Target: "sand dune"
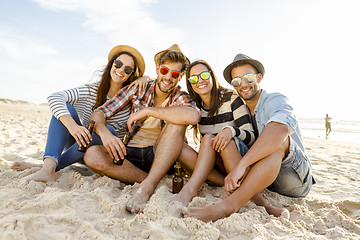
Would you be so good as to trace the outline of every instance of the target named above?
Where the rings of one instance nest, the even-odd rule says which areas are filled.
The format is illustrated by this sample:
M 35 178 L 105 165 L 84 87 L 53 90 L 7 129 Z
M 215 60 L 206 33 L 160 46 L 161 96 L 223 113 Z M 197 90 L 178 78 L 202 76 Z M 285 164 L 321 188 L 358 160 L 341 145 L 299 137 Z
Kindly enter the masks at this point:
M 28 183 L 22 179 L 37 169 L 35 168 L 20 172 L 10 169 L 11 164 L 18 160 L 40 163 L 44 151 L 47 129 L 50 118 L 50 113 L 47 107 L 20 102 L 0 102 L 0 239 L 152 239 L 328 239 L 360 239 L 360 145 L 306 138 L 305 144 L 308 155 L 312 161 L 314 174 L 318 182 L 307 197 L 303 199 L 292 199 L 265 190 L 264 195 L 272 204 L 287 207 L 291 213 L 290 221 L 283 218 L 276 218 L 267 214 L 265 209 L 249 202 L 237 213 L 213 223 L 206 223 L 190 218 L 182 218 L 179 204 L 169 204 L 171 184 L 171 175 L 164 178 L 147 204 L 143 214 L 133 215 L 126 212 L 124 205 L 138 185 L 129 185 L 95 174 L 84 166 L 76 165 L 63 169 L 57 173 L 55 182 L 46 184 L 32 181 Z M 190 206 L 203 206 L 212 204 L 227 196 L 223 188 L 210 186 L 205 184 L 196 198 L 191 202 Z

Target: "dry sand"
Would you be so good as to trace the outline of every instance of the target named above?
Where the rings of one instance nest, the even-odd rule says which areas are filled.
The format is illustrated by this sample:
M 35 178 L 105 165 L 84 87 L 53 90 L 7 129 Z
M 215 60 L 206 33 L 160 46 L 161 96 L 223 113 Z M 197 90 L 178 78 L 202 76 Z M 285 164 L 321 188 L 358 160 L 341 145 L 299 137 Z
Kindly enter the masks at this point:
M 164 178 L 147 204 L 143 214 L 133 215 L 126 212 L 124 205 L 138 185 L 126 185 L 115 180 L 95 174 L 84 166 L 76 165 L 63 169 L 57 173 L 55 182 L 46 184 L 32 181 L 28 183 L 22 178 L 34 172 L 34 168 L 20 172 L 10 169 L 11 164 L 18 160 L 40 163 L 44 151 L 47 129 L 50 118 L 48 107 L 19 102 L 1 100 L 0 106 L 0 239 L 154 239 L 303 239 L 360 239 L 360 145 L 343 143 L 318 139 L 305 139 L 306 150 L 312 162 L 314 174 L 318 182 L 307 197 L 303 199 L 292 199 L 265 190 L 264 195 L 272 204 L 287 207 L 291 213 L 290 221 L 268 215 L 264 209 L 249 201 L 238 213 L 212 223 L 206 223 L 190 218 L 182 218 L 179 204 L 171 205 L 168 201 L 172 195 L 170 176 Z M 212 204 L 227 196 L 222 187 L 209 186 L 205 184 L 197 197 L 193 199 L 190 206 L 203 206 Z

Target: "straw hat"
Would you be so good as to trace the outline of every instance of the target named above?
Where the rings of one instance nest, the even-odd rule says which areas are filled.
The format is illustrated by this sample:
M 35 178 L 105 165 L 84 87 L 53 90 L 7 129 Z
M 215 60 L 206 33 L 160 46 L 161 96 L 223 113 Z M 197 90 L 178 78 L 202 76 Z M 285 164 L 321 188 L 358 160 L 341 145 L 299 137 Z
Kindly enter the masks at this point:
M 264 76 L 265 70 L 263 65 L 258 61 L 249 57 L 244 54 L 237 54 L 234 59 L 232 63 L 227 66 L 224 70 L 223 74 L 226 81 L 230 83 L 231 83 L 231 71 L 237 63 L 247 63 L 251 65 L 260 73 Z
M 184 56 L 186 59 L 186 65 L 189 65 L 190 64 L 190 60 L 183 54 L 179 46 L 177 44 L 173 44 L 172 46 L 165 50 L 159 52 L 155 55 L 154 60 L 157 65 L 159 64 L 160 57 L 164 54 L 170 51 L 175 51 L 180 53 L 184 55 Z
M 140 75 L 141 76 L 144 74 L 145 70 L 145 62 L 142 56 L 139 51 L 132 47 L 127 45 L 119 45 L 112 48 L 108 55 L 108 61 L 115 55 L 121 52 L 127 52 L 134 56 L 137 61 L 139 67 Z

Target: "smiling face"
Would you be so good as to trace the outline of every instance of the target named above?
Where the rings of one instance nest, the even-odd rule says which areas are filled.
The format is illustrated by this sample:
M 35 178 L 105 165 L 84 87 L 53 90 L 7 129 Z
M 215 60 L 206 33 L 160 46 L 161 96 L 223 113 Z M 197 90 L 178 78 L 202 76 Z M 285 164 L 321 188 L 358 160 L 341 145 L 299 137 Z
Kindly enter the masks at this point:
M 262 79 L 262 75 L 257 73 L 257 72 L 253 66 L 249 64 L 245 64 L 245 65 L 238 66 L 233 68 L 231 72 L 231 75 L 232 79 L 239 77 L 241 78 L 241 84 L 240 86 L 235 88 L 238 93 L 245 101 L 249 101 L 253 99 L 255 96 L 259 98 L 260 92 L 260 87 L 259 83 L 260 83 Z M 242 77 L 247 74 L 257 74 L 256 80 L 252 83 L 248 83 L 246 80 L 242 79 Z
M 193 66 L 190 71 L 190 76 L 194 76 L 194 75 L 198 76 L 199 81 L 197 83 L 193 84 L 191 84 L 192 89 L 201 97 L 207 95 L 211 95 L 211 91 L 213 87 L 213 81 L 211 75 L 210 75 L 209 79 L 205 80 L 203 79 L 199 76 L 202 72 L 206 71 L 210 71 L 209 70 L 205 65 L 201 64 L 196 64 L 198 65 Z
M 159 66 L 157 65 L 156 69 L 158 77 L 157 78 L 157 87 L 161 92 L 165 93 L 169 93 L 175 88 L 182 77 L 184 73 L 181 73 L 181 70 L 183 66 L 183 64 L 178 62 L 173 62 L 167 61 Z M 161 67 L 165 67 L 168 71 L 165 73 L 160 71 Z M 175 77 L 174 79 L 174 70 L 176 73 L 176 71 L 180 73 L 176 79 Z
M 121 54 L 115 59 L 121 61 L 123 64 L 123 66 L 119 68 L 116 68 L 113 63 L 110 72 L 110 74 L 112 81 L 113 82 L 117 84 L 121 84 L 121 85 L 130 77 L 131 73 L 130 74 L 126 74 L 124 70 L 125 70 L 125 66 L 129 66 L 133 69 L 135 68 L 135 64 L 131 56 L 130 56 L 126 54 Z

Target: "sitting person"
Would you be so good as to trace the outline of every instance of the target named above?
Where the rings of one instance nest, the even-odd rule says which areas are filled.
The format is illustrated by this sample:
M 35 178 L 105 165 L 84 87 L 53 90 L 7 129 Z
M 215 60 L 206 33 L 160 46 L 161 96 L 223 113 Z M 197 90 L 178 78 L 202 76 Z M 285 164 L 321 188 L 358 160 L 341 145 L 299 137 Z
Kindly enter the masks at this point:
M 186 75 L 188 92 L 197 105 L 201 110 L 201 118 L 198 124 L 194 129 L 194 136 L 196 137 L 199 130 L 202 137 L 198 153 L 185 143 L 179 158 L 181 165 L 185 167 L 187 171 L 192 172 L 190 179 L 181 191 L 173 197 L 173 201 L 180 201 L 185 207 L 197 193 L 206 178 L 217 185 L 223 186 L 225 177 L 239 162 L 248 150 L 255 140 L 255 136 L 247 108 L 242 99 L 233 90 L 225 89 L 219 85 L 213 71 L 208 63 L 202 60 L 199 60 L 192 63 L 187 70 Z M 280 210 L 267 203 L 263 205 L 269 214 L 276 214 Z M 213 169 L 215 165 L 218 170 Z
M 143 93 L 132 87 L 128 87 L 120 91 L 110 100 L 96 110 L 90 118 L 96 121 L 95 130 L 104 142 L 103 146 L 93 146 L 89 148 L 84 157 L 85 163 L 96 172 L 127 183 L 141 182 L 138 190 L 128 202 L 126 208 L 129 212 L 136 213 L 141 212 L 145 204 L 154 191 L 157 185 L 173 164 L 180 154 L 187 124 L 197 124 L 199 117 L 199 110 L 186 92 L 182 91 L 178 83 L 182 77 L 189 61 L 181 51 L 178 45 L 174 44 L 170 48 L 160 52 L 155 55 L 157 79 L 153 81 L 148 81 Z M 106 127 L 106 121 L 129 103 L 133 104 L 133 108 L 127 124 L 132 137 L 127 146 L 123 144 L 122 140 L 112 135 Z M 123 162 L 121 166 L 113 163 Z M 132 129 L 137 129 L 136 135 Z
M 182 211 L 185 217 L 193 217 L 206 222 L 218 220 L 236 212 L 252 198 L 257 205 L 268 205 L 260 192 L 266 188 L 286 196 L 297 198 L 306 196 L 315 182 L 311 173 L 311 163 L 306 155 L 297 121 L 293 114 L 293 110 L 285 96 L 278 93 L 268 93 L 260 88 L 260 83 L 263 78 L 265 70 L 261 63 L 243 54 L 238 54 L 232 63 L 227 66 L 224 71 L 224 77 L 234 87 L 245 102 L 249 109 L 258 138 L 249 150 L 225 178 L 225 189 L 229 196 L 217 203 L 203 208 L 189 207 L 183 207 Z M 290 217 L 289 211 L 281 208 L 276 212 L 272 213 L 276 216 Z
M 15 162 L 12 167 L 13 169 L 22 170 L 36 166 L 41 166 L 40 170 L 24 178 L 31 180 L 46 182 L 55 180 L 55 172 L 63 168 L 72 164 L 83 160 L 84 153 L 77 151 L 78 145 L 101 144 L 101 141 L 97 135 L 91 136 L 87 128 L 90 117 L 94 110 L 112 97 L 123 87 L 127 86 L 143 75 L 145 68 L 145 63 L 143 57 L 135 48 L 125 45 L 118 45 L 111 49 L 108 55 L 108 62 L 103 71 L 100 81 L 93 83 L 84 85 L 71 89 L 54 93 L 48 97 L 48 101 L 50 109 L 53 115 L 50 122 L 43 161 L 43 165 L 33 164 L 25 162 Z M 118 113 L 108 120 L 108 126 L 113 134 L 119 137 L 123 136 L 125 132 L 124 127 L 130 114 L 131 106 L 129 103 Z M 144 85 L 148 77 L 143 77 L 142 81 Z

